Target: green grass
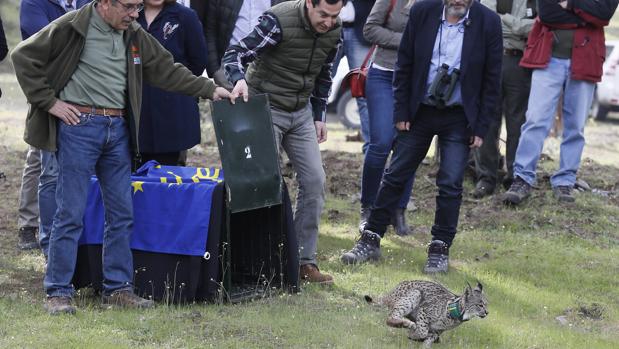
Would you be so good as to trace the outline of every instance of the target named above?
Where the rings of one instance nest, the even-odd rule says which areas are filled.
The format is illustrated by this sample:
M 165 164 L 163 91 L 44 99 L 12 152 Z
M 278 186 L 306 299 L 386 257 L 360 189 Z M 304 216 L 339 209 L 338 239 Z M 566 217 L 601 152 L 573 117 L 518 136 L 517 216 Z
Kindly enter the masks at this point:
M 246 304 L 220 305 L 158 306 L 155 310 L 141 311 L 102 310 L 98 304 L 98 299 L 85 293 L 78 297 L 79 313 L 75 316 L 50 317 L 42 309 L 42 294 L 40 287 L 43 259 L 37 254 L 0 255 L 0 347 L 116 347 L 121 348 L 146 347 L 306 348 L 311 347 L 364 348 L 398 348 L 411 346 L 404 330 L 385 326 L 386 311 L 365 305 L 362 296 L 380 294 L 404 279 L 428 279 L 421 271 L 429 234 L 422 229 L 415 235 L 402 238 L 389 233 L 383 244 L 384 259 L 380 263 L 356 266 L 343 266 L 338 259 L 340 253 L 352 246 L 358 208 L 347 199 L 330 196 L 326 206 L 319 249 L 322 269 L 336 276 L 336 286 L 331 289 L 309 286 L 297 295 L 283 294 Z M 529 205 L 518 209 L 503 208 L 492 198 L 463 204 L 460 232 L 452 249 L 450 273 L 435 279 L 459 293 L 467 282 L 482 281 L 489 300 L 489 316 L 482 320 L 476 319 L 444 334 L 438 348 L 617 348 L 619 344 L 619 236 L 617 229 L 619 210 L 616 202 L 593 194 L 580 194 L 576 205 L 556 205 L 548 190 L 538 190 Z M 432 188 L 428 181 L 419 179 L 416 186 L 418 210 L 408 218 L 415 227 L 427 226 L 432 220 Z M 601 316 L 583 316 L 587 310 L 597 311 Z M 565 316 L 567 324 L 558 323 L 557 316 Z

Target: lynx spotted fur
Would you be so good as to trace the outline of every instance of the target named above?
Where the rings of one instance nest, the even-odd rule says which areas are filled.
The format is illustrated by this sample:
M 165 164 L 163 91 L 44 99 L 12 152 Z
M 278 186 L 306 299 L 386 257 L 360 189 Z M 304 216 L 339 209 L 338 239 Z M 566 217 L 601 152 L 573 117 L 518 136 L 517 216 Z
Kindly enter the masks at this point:
M 416 280 L 401 282 L 395 289 L 373 301 L 370 296 L 365 296 L 366 302 L 386 306 L 390 309 L 386 324 L 393 327 L 403 327 L 409 329 L 408 337 L 413 340 L 423 341 L 425 346 L 429 347 L 434 341 L 438 342 L 440 334 L 444 331 L 457 327 L 462 323 L 476 317 L 484 318 L 488 313 L 487 308 L 487 301 L 482 290 L 483 286 L 479 283 L 474 289 L 468 284 L 462 295 L 456 295 L 438 283 L 427 281 Z

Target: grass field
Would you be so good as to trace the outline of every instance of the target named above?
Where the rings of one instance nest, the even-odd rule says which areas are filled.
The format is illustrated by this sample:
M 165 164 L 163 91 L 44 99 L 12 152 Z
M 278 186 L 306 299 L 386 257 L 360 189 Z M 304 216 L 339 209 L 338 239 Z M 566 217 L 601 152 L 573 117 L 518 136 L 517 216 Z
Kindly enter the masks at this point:
M 42 310 L 44 259 L 39 252 L 21 252 L 16 249 L 17 200 L 26 145 L 21 141 L 26 105 L 11 74 L 0 74 L 0 84 L 4 93 L 0 105 L 0 169 L 7 177 L 0 181 L 0 348 L 373 348 L 418 348 L 422 346 L 408 340 L 405 330 L 385 326 L 386 310 L 365 305 L 363 294 L 377 295 L 390 289 L 402 280 L 433 279 L 460 293 L 467 282 L 482 282 L 489 301 L 489 317 L 476 319 L 443 334 L 437 348 L 571 348 L 578 349 L 619 348 L 619 114 L 612 114 L 607 122 L 589 122 L 586 128 L 587 144 L 579 176 L 595 190 L 578 194 L 576 204 L 556 204 L 549 188 L 548 177 L 558 165 L 559 140 L 551 139 L 546 144 L 539 171 L 540 184 L 527 205 L 516 209 L 503 207 L 498 196 L 474 201 L 468 194 L 472 189 L 472 181 L 467 179 L 458 235 L 451 251 L 451 271 L 432 279 L 421 273 L 433 215 L 435 190 L 432 166 L 421 166 L 413 193 L 416 209 L 406 214 L 416 233 L 407 237 L 398 237 L 390 231 L 383 241 L 383 261 L 359 266 L 344 266 L 339 261 L 340 254 L 351 247 L 357 235 L 359 177 L 362 161 L 359 143 L 344 140 L 351 133 L 333 122 L 323 154 L 328 177 L 326 206 L 322 218 L 319 252 L 320 268 L 335 277 L 335 286 L 329 289 L 306 285 L 298 295 L 282 294 L 248 303 L 230 305 L 222 304 L 158 305 L 155 309 L 144 311 L 106 310 L 90 290 L 80 291 L 76 299 L 79 309 L 76 316 L 50 316 Z M 210 165 L 217 151 L 212 142 L 212 128 L 205 122 L 205 143 L 189 152 L 191 164 Z M 1 1 L 0 8 L 4 22 L 7 5 L 13 8 L 9 21 L 15 22 L 15 0 Z M 619 18 L 616 14 L 612 26 L 619 29 Z

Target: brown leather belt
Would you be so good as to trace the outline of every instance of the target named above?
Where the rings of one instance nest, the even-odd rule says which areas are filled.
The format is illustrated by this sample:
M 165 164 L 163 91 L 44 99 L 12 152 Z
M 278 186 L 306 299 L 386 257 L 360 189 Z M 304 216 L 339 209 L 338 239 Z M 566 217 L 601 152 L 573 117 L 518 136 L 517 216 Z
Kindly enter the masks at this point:
M 73 106 L 82 113 L 91 114 L 114 117 L 122 117 L 126 114 L 124 109 L 104 108 L 98 108 L 86 106 L 71 104 Z
M 518 49 L 506 49 L 508 48 L 504 49 L 504 55 L 513 56 L 523 56 L 523 51 Z

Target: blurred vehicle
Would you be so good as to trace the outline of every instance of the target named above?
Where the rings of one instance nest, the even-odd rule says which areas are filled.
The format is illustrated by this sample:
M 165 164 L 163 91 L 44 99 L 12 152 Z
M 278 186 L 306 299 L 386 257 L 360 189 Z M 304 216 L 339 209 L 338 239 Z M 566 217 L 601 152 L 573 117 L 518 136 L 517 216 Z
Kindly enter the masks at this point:
M 333 83 L 331 89 L 331 93 L 328 99 L 328 110 L 336 115 L 344 126 L 351 129 L 360 129 L 360 118 L 356 101 L 352 96 L 350 90 L 340 91 L 342 80 L 349 70 L 349 67 L 346 58 L 342 58 L 338 67 L 336 74 L 333 78 Z
M 606 41 L 606 59 L 603 68 L 603 74 L 602 79 L 597 85 L 589 115 L 597 120 L 603 120 L 607 118 L 609 112 L 614 111 L 619 111 L 619 40 Z

